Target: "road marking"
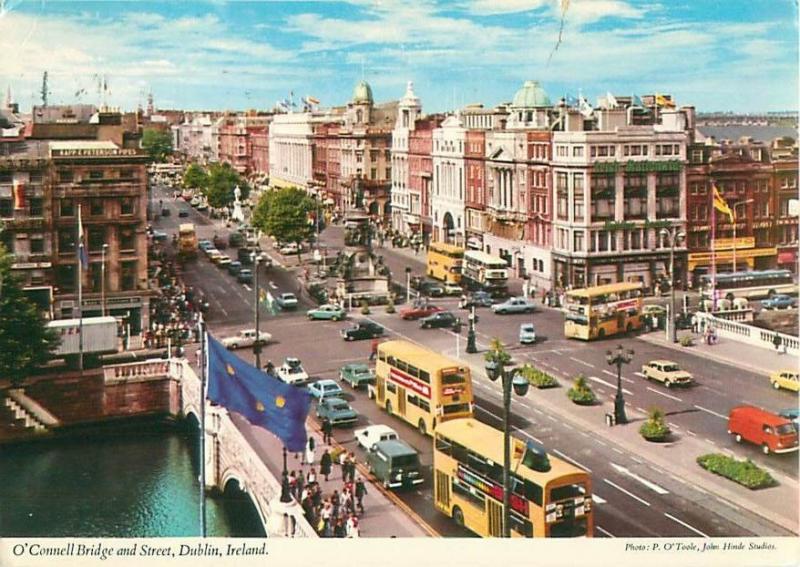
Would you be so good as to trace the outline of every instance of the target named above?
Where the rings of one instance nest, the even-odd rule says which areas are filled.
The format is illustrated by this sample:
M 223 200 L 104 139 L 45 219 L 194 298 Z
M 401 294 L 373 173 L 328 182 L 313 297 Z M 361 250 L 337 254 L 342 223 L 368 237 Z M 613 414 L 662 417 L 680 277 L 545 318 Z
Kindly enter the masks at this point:
M 593 365 L 582 360 L 577 358 L 573 357 L 570 356 L 569 358 L 574 361 L 585 366 L 590 368 L 594 368 L 594 365 Z
M 634 375 L 644 378 L 646 378 L 645 374 L 641 373 L 643 372 L 636 371 L 635 373 L 634 371 Z
M 704 438 L 705 440 L 706 441 L 713 445 L 716 445 L 716 443 L 712 440 L 708 438 Z
M 268 283 L 269 287 L 272 289 L 278 289 L 278 288 L 277 284 L 273 283 L 275 282 L 271 280 Z
M 642 503 L 650 508 L 650 503 L 634 494 L 616 484 L 609 480 L 604 478 L 603 481 L 620 491 L 626 494 Z
M 564 459 L 585 470 L 591 473 L 591 469 L 571 458 L 562 452 L 557 449 L 553 449 L 552 451 L 560 456 Z
M 623 474 L 628 476 L 661 495 L 669 494 L 669 492 L 662 487 L 646 479 L 645 479 L 634 473 L 625 467 L 612 462 L 611 464 L 614 469 Z
M 698 534 L 703 537 L 707 538 L 711 537 L 706 534 L 690 525 L 675 517 L 665 512 L 664 515 L 668 518 L 680 524 Z
M 647 387 L 647 390 L 668 398 L 679 402 L 683 402 L 683 400 L 675 396 L 662 392 L 659 390 L 654 389 L 650 387 Z
M 600 445 L 605 447 L 608 445 L 605 442 L 599 439 L 595 439 L 595 442 Z
M 248 292 L 253 290 L 252 289 L 252 288 L 246 284 L 243 284 L 243 286 Z
M 546 417 L 552 421 L 558 421 L 555 417 L 549 414 L 546 414 Z
M 618 377 L 617 376 L 616 373 L 614 373 L 606 369 L 603 369 L 602 372 L 614 378 Z
M 615 538 L 617 536 L 615 536 L 600 526 L 599 525 L 595 525 L 596 529 L 600 531 L 606 535 L 611 538 Z
M 592 498 L 593 502 L 594 502 L 598 504 L 602 504 L 607 503 L 607 501 L 598 495 L 593 493 Z
M 630 383 L 635 383 L 635 381 L 624 376 L 621 377 L 622 381 Z
M 616 452 L 621 455 L 625 454 L 619 449 L 615 447 L 612 447 L 612 450 Z
M 502 420 L 502 418 L 493 413 L 479 405 L 476 404 L 476 406 L 486 413 L 494 417 L 498 420 Z
M 544 444 L 541 440 L 525 431 L 521 429 L 515 429 L 515 431 L 520 433 L 520 434 L 524 435 L 540 444 Z
M 696 436 L 696 433 L 692 432 L 692 431 L 687 429 L 687 433 L 693 436 Z
M 600 378 L 593 376 L 589 376 L 588 378 L 593 381 L 606 385 L 606 386 L 611 388 L 612 390 L 616 388 L 614 385 L 609 383 L 605 381 Z M 623 388 L 622 390 L 625 394 L 629 395 L 633 395 L 633 393 Z
M 700 410 L 725 420 L 729 419 L 727 418 L 729 417 L 720 414 L 709 409 L 696 405 L 694 405 L 694 407 Z
M 673 428 L 675 429 L 679 429 L 681 428 L 677 425 L 671 422 L 668 422 L 668 425 Z

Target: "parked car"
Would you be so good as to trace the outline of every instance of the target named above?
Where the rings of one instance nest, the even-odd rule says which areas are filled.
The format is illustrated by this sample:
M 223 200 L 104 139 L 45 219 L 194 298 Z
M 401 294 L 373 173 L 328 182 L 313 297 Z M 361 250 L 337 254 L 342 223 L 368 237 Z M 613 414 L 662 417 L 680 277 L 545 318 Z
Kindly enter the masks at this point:
M 212 263 L 215 263 L 224 255 L 215 248 L 210 248 L 205 251 L 208 258 Z
M 777 390 L 781 388 L 796 392 L 800 391 L 800 373 L 796 370 L 785 369 L 772 372 L 769 377 L 771 385 Z
M 237 261 L 232 261 L 227 265 L 227 269 L 229 274 L 235 276 L 240 272 L 242 267 L 241 262 Z
M 195 197 L 191 197 L 190 201 L 189 201 L 191 206 L 195 207 L 201 203 L 201 198 L 198 196 L 193 196 Z
M 493 303 L 492 295 L 484 291 L 475 291 L 467 297 L 466 302 L 460 302 L 459 306 L 463 308 L 470 308 L 473 304 L 476 307 L 492 307 Z
M 441 311 L 422 319 L 420 325 L 422 329 L 439 328 L 455 328 L 461 324 L 461 320 L 452 313 L 448 311 Z
M 524 323 L 520 325 L 519 336 L 519 340 L 521 344 L 534 344 L 536 341 L 536 334 L 534 325 L 531 323 Z
M 462 286 L 452 283 L 446 282 L 441 286 L 443 287 L 444 295 L 451 296 L 459 296 L 463 294 L 463 290 Z
M 245 238 L 241 233 L 237 232 L 232 232 L 228 238 L 228 242 L 231 247 L 239 247 L 245 244 Z
M 152 233 L 153 241 L 156 242 L 163 242 L 167 240 L 168 239 L 168 235 L 165 231 L 154 230 Z
M 332 304 L 324 304 L 316 308 L 307 311 L 308 320 L 329 320 L 338 321 L 346 318 L 347 312 L 340 306 Z
M 213 243 L 209 240 L 204 239 L 198 241 L 198 248 L 206 252 L 211 249 L 214 248 Z
M 343 394 L 342 388 L 334 380 L 328 379 L 323 379 L 309 385 L 307 388 L 310 394 L 315 398 L 322 399 L 329 397 L 335 397 Z
M 408 320 L 414 320 L 429 316 L 444 310 L 440 307 L 432 304 L 416 303 L 414 305 L 401 309 L 399 312 L 401 319 Z
M 253 273 L 251 269 L 247 268 L 241 268 L 237 275 L 237 282 L 244 284 L 249 284 L 253 282 Z
M 350 327 L 342 329 L 340 333 L 344 340 L 348 341 L 370 339 L 382 336 L 385 332 L 383 327 L 370 321 L 363 320 L 357 321 Z
M 221 339 L 221 343 L 228 349 L 234 349 L 254 346 L 256 339 L 256 333 L 255 329 L 248 329 L 246 330 L 241 330 L 235 335 Z M 260 339 L 262 345 L 267 344 L 272 339 L 272 335 L 267 332 L 261 331 L 259 335 Z
M 199 211 L 203 211 L 208 209 L 208 205 L 203 199 L 196 207 L 196 209 Z
M 297 243 L 292 242 L 290 243 L 284 244 L 279 247 L 279 253 L 283 255 L 297 254 L 300 249 Z
M 282 309 L 287 310 L 292 309 L 296 309 L 298 305 L 298 301 L 296 296 L 292 293 L 281 293 L 276 296 L 275 301 Z
M 793 423 L 786 418 L 752 406 L 741 406 L 733 408 L 730 412 L 728 423 L 728 433 L 734 436 L 737 442 L 744 440 L 760 446 L 764 454 L 775 453 L 784 453 L 798 450 L 798 432 Z
M 161 212 L 161 216 L 164 217 L 172 216 L 171 215 L 171 210 L 168 208 L 162 208 Z
M 184 209 L 180 209 L 178 214 L 179 218 L 186 218 L 190 215 L 189 214 L 188 210 Z
M 690 385 L 693 379 L 691 374 L 685 371 L 681 370 L 677 363 L 666 360 L 654 360 L 647 363 L 642 366 L 642 373 L 647 380 L 652 379 L 663 383 L 668 389 L 673 385 Z
M 422 483 L 423 479 L 418 454 L 415 449 L 399 439 L 376 442 L 369 450 L 367 457 L 367 464 L 369 472 L 387 488 L 408 487 Z
M 358 389 L 363 385 L 368 385 L 374 383 L 375 379 L 374 374 L 367 364 L 360 363 L 352 363 L 346 365 L 340 369 L 339 376 L 341 381 L 349 383 L 352 388 Z
M 357 442 L 364 450 L 370 450 L 377 442 L 392 440 L 399 440 L 399 436 L 396 431 L 387 425 L 379 424 L 375 424 L 354 431 L 354 435 Z
M 445 292 L 443 285 L 436 282 L 426 281 L 420 285 L 418 291 L 422 294 L 431 297 L 440 297 L 444 296 Z
M 782 294 L 775 294 L 769 298 L 762 300 L 761 304 L 763 308 L 768 310 L 775 309 L 788 309 L 796 307 L 797 302 L 796 299 L 788 295 Z
M 309 376 L 302 366 L 301 362 L 298 358 L 292 357 L 287 357 L 282 365 L 277 370 L 277 375 L 279 379 L 288 384 L 297 386 L 301 386 L 306 384 L 311 381 Z
M 500 314 L 521 313 L 532 313 L 535 308 L 535 303 L 532 301 L 523 297 L 512 297 L 501 303 L 496 304 L 491 307 L 494 313 Z
M 340 398 L 334 397 L 321 399 L 317 406 L 316 413 L 318 418 L 322 420 L 326 418 L 329 420 L 332 426 L 350 426 L 357 422 L 359 416 L 346 401 Z
M 212 242 L 217 249 L 221 250 L 227 248 L 228 244 L 227 240 L 224 236 L 214 235 Z
M 220 254 L 220 256 L 215 259 L 214 263 L 220 268 L 227 269 L 227 266 L 232 263 L 231 258 L 224 254 Z

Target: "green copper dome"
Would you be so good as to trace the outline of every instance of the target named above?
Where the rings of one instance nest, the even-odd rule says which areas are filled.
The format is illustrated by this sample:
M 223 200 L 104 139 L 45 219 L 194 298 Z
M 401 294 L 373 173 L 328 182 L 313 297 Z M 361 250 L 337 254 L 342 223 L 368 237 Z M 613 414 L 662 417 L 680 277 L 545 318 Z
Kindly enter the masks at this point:
M 520 108 L 543 107 L 551 106 L 551 102 L 547 94 L 537 81 L 525 81 L 521 89 L 518 90 L 513 99 L 512 107 Z
M 370 86 L 367 82 L 362 80 L 358 83 L 354 89 L 352 103 L 373 103 L 373 98 L 372 91 Z

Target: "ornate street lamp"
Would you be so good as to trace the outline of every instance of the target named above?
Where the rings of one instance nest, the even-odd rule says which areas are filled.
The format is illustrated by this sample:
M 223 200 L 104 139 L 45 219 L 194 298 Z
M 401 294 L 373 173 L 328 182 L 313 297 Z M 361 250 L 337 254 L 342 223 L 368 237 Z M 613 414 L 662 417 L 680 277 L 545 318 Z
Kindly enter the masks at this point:
M 469 325 L 468 328 L 466 352 L 472 354 L 477 353 L 476 338 L 475 323 L 476 325 L 476 309 L 474 303 L 470 307 L 470 313 L 468 317 L 468 321 Z
M 670 247 L 670 284 L 671 292 L 669 320 L 670 330 L 670 335 L 673 343 L 678 343 L 677 335 L 676 316 L 675 293 L 674 255 L 675 247 L 686 237 L 685 233 L 674 228 L 670 230 L 662 228 L 660 232 L 661 238 L 669 243 Z
M 254 251 L 251 255 L 251 258 L 253 262 L 254 282 L 254 313 L 256 337 L 255 341 L 253 344 L 253 350 L 255 357 L 255 364 L 258 369 L 261 369 L 260 358 L 262 347 L 260 333 L 259 297 L 259 264 L 262 258 L 261 254 Z
M 614 410 L 615 424 L 623 424 L 627 423 L 627 418 L 625 412 L 625 403 L 621 385 L 621 369 L 623 365 L 631 362 L 633 358 L 634 352 L 631 348 L 626 350 L 620 344 L 615 351 L 608 350 L 606 353 L 606 359 L 608 364 L 617 367 L 617 389 L 614 404 Z
M 411 274 L 412 268 L 407 266 L 405 269 L 406 277 L 406 303 L 410 305 L 411 289 L 410 282 L 411 278 Z
M 496 355 L 486 362 L 486 372 L 490 380 L 495 381 L 499 378 L 502 378 L 503 394 L 504 457 L 503 480 L 503 537 L 510 538 L 510 494 L 511 490 L 510 481 L 510 415 L 511 393 L 512 386 L 517 396 L 525 396 L 529 388 L 529 384 L 527 380 L 518 374 L 516 369 L 506 370 L 506 354 L 500 345 L 494 344 L 492 352 Z

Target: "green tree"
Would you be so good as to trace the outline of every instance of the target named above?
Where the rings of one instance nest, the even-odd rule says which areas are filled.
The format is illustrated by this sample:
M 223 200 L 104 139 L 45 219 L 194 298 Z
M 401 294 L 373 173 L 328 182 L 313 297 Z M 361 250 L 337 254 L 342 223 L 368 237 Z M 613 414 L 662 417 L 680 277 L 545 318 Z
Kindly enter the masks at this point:
M 217 208 L 228 206 L 234 202 L 234 189 L 238 185 L 241 191 L 241 198 L 246 200 L 250 190 L 249 186 L 239 174 L 228 162 L 223 164 L 212 164 L 209 168 L 207 182 L 203 191 L 208 200 L 210 206 Z
M 172 138 L 171 133 L 155 129 L 145 129 L 143 133 L 141 144 L 143 149 L 149 153 L 152 159 L 158 162 L 164 162 L 168 156 L 172 154 Z
M 13 386 L 17 387 L 40 366 L 49 360 L 59 341 L 55 332 L 47 328 L 45 321 L 35 305 L 28 299 L 11 272 L 12 257 L 0 245 L 0 378 L 10 379 Z
M 264 193 L 254 211 L 253 216 L 253 224 L 267 234 L 275 237 L 280 242 L 294 242 L 298 244 L 312 236 L 314 232 L 314 226 L 309 220 L 310 213 L 315 210 L 315 202 L 303 191 L 293 186 Z
M 203 189 L 207 186 L 209 177 L 207 171 L 199 165 L 195 164 L 191 164 L 184 173 L 183 178 L 183 185 L 188 188 L 197 189 Z

